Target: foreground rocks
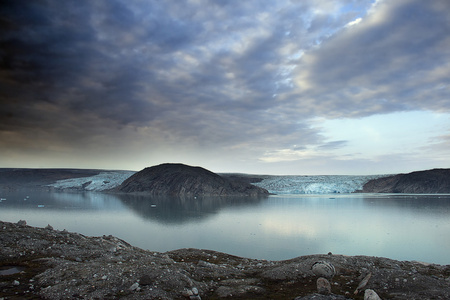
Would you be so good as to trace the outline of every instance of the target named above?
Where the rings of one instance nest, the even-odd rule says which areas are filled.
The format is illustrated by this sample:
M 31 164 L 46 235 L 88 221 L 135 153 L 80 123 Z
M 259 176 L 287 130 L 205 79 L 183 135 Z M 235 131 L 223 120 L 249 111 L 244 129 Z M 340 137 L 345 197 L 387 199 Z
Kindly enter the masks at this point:
M 432 265 L 415 262 L 402 262 L 378 257 L 330 255 L 316 255 L 304 256 L 284 261 L 270 261 L 242 258 L 209 250 L 184 249 L 162 253 L 143 250 L 132 246 L 114 236 L 87 237 L 80 234 L 54 230 L 50 225 L 45 228 L 28 227 L 25 222 L 12 223 L 0 222 L 0 275 L 0 288 L 0 298 L 9 299 L 221 299 L 225 298 L 238 299 L 364 299 L 364 295 L 377 295 L 383 299 L 450 299 L 450 266 Z

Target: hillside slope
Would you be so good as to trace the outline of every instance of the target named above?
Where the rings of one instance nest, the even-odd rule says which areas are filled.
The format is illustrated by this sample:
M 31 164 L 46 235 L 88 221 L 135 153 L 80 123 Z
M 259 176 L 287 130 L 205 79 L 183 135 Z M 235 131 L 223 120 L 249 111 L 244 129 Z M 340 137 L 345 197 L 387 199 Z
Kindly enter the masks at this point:
M 242 181 L 237 181 L 228 179 L 200 167 L 194 167 L 181 164 L 161 164 L 161 165 L 150 167 L 136 173 L 123 182 L 115 191 L 127 193 L 144 193 L 152 195 L 183 196 L 253 196 L 268 195 L 267 190 L 255 186 Z
M 450 193 L 450 169 L 431 169 L 433 170 L 419 171 L 406 174 L 401 174 L 375 179 L 368 182 L 363 186 L 362 192 L 367 193 L 404 193 L 427 194 L 431 194 Z

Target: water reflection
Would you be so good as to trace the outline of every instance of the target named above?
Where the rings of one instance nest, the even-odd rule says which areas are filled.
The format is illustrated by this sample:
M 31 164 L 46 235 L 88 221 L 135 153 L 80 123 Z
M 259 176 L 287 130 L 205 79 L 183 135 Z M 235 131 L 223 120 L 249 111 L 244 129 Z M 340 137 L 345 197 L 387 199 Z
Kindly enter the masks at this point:
M 222 209 L 229 207 L 234 207 L 239 208 L 251 206 L 257 206 L 265 198 L 249 197 L 175 197 L 132 195 L 114 195 L 123 202 L 127 207 L 131 209 L 144 219 L 157 221 L 167 225 L 174 224 L 180 224 L 192 222 L 197 222 L 201 220 L 209 218 L 218 213 Z
M 41 193 L 21 191 L 16 193 L 0 194 L 0 211 L 0 221 L 16 222 L 23 218 L 31 226 L 45 227 L 48 223 L 58 230 L 65 229 L 87 235 L 96 236 L 112 234 L 136 246 L 155 251 L 166 251 L 189 247 L 215 250 L 246 257 L 278 260 L 291 258 L 302 255 L 331 252 L 349 255 L 371 255 L 403 260 L 416 260 L 446 264 L 450 264 L 450 195 L 382 195 L 378 194 L 324 195 L 283 195 L 264 198 L 235 198 L 231 197 L 179 198 L 154 197 L 92 193 Z
M 95 210 L 103 210 L 124 208 L 119 199 L 113 195 L 91 192 L 75 192 L 71 193 L 65 192 L 49 192 L 30 190 L 20 190 L 13 192 L 5 192 L 1 194 L 1 200 L 0 207 L 6 208 L 29 209 L 38 208 L 62 211 L 73 209 L 86 211 Z
M 440 215 L 449 213 L 449 207 L 450 195 L 420 195 L 398 194 L 388 194 L 384 195 L 363 195 L 364 204 L 376 208 L 408 210 L 414 211 L 418 213 L 435 214 Z

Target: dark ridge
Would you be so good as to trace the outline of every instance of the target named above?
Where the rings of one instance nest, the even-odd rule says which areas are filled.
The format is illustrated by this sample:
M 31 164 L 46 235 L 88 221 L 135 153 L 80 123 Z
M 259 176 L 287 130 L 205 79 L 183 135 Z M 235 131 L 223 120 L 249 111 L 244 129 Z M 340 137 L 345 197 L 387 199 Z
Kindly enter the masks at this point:
M 400 193 L 423 194 L 439 194 L 450 193 L 450 169 L 431 169 L 433 170 L 419 171 L 406 174 L 399 174 L 371 180 L 364 185 L 362 192 L 365 193 Z
M 200 167 L 194 167 L 181 164 L 162 164 L 153 167 L 149 167 L 133 175 L 122 183 L 115 191 L 126 193 L 143 193 L 153 195 L 180 196 L 260 196 L 269 194 L 267 190 L 255 186 L 243 181 L 225 178 L 219 175 Z

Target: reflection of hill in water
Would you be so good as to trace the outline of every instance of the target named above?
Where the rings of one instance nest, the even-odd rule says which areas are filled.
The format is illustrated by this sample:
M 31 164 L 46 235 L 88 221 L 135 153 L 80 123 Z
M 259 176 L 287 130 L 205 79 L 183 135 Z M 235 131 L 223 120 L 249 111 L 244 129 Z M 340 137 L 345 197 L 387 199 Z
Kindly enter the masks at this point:
M 179 224 L 198 221 L 207 218 L 211 215 L 217 213 L 222 209 L 229 207 L 241 207 L 258 204 L 265 198 L 251 197 L 178 197 L 156 196 L 128 195 L 122 194 L 117 196 L 123 203 L 145 219 L 154 220 L 166 224 Z

